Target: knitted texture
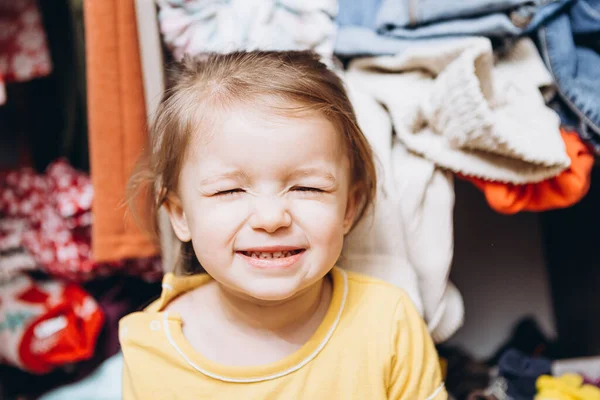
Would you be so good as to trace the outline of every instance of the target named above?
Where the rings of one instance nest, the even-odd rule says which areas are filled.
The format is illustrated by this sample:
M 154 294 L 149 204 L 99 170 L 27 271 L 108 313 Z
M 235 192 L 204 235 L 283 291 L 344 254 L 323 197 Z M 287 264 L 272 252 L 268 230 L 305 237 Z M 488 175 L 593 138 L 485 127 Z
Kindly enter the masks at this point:
M 455 172 L 490 180 L 519 184 L 539 182 L 557 175 L 571 165 L 559 132 L 559 119 L 556 113 L 546 106 L 540 89 L 552 85 L 552 80 L 530 39 L 522 39 L 494 66 L 491 42 L 484 38 L 466 38 L 411 48 L 397 56 L 356 59 L 349 65 L 348 77 L 358 83 L 389 110 L 397 137 L 412 151 L 430 160 L 438 166 Z

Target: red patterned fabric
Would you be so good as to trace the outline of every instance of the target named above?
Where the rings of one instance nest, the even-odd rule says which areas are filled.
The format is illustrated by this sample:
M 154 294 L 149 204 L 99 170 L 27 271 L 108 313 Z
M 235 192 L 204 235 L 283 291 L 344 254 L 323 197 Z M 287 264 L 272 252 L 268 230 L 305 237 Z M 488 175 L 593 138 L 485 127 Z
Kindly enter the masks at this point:
M 26 81 L 48 75 L 52 70 L 52 65 L 46 37 L 37 0 L 0 0 L 0 73 L 6 81 Z
M 84 290 L 74 283 L 62 283 L 54 281 L 34 281 L 26 275 L 21 275 L 15 278 L 0 284 L 0 362 L 18 367 L 24 370 L 38 374 L 48 373 L 57 367 L 79 361 L 89 359 L 93 355 L 97 339 L 104 321 L 104 314 L 93 299 Z
M 27 230 L 29 226 L 26 220 L 17 218 L 11 218 L 3 217 L 0 212 L 0 282 L 7 280 L 25 271 L 36 269 L 38 264 L 29 253 L 22 245 L 22 239 L 23 233 Z
M 148 280 L 159 280 L 162 275 L 160 260 L 156 257 L 145 259 L 126 260 L 109 263 L 98 263 L 94 261 L 91 252 L 91 232 L 92 216 L 91 209 L 93 190 L 89 177 L 83 173 L 76 171 L 63 159 L 51 164 L 44 175 L 38 175 L 32 170 L 27 168 L 5 174 L 0 181 L 0 215 L 25 222 L 25 226 L 14 223 L 0 231 L 0 250 L 11 247 L 24 247 L 42 270 L 54 276 L 77 281 L 85 281 L 101 275 L 107 275 L 117 271 L 123 271 L 129 274 L 139 275 Z
M 3 83 L 12 81 L 21 82 L 48 75 L 52 70 L 51 58 L 37 0 L 0 0 L 0 105 L 6 101 L 6 97 Z

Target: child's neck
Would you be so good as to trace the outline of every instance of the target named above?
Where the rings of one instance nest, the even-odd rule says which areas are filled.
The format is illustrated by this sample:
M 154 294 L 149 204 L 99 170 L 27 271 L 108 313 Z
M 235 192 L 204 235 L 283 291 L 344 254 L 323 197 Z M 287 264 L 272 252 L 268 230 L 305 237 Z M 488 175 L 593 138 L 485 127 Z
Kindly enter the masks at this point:
M 234 292 L 219 284 L 218 297 L 223 314 L 230 322 L 243 329 L 261 330 L 284 333 L 288 331 L 293 331 L 306 324 L 313 325 L 310 321 L 316 316 L 318 320 L 315 329 L 321 321 L 328 307 L 331 297 L 332 286 L 329 278 L 325 277 L 316 283 L 300 292 L 292 298 L 280 301 L 265 301 L 253 298 L 249 296 Z

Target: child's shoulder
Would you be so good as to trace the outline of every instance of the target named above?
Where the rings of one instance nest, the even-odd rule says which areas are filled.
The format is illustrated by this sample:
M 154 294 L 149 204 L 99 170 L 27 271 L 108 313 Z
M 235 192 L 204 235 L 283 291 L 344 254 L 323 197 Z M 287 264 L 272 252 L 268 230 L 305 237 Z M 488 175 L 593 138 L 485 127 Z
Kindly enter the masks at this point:
M 381 279 L 360 273 L 349 271 L 344 270 L 348 278 L 348 282 L 353 282 L 354 284 L 371 286 L 382 287 L 386 287 L 390 289 L 394 289 L 402 291 L 402 290 L 385 281 Z
M 395 299 L 399 301 L 410 301 L 410 300 L 407 294 L 404 290 L 381 279 L 358 273 L 349 271 L 345 271 L 348 281 L 348 287 L 350 291 L 355 291 L 360 293 L 364 292 L 380 300 L 390 300 Z
M 408 294 L 402 289 L 376 278 L 350 272 L 345 272 L 347 279 L 347 293 L 344 311 L 340 323 L 342 334 L 348 341 L 360 347 L 360 343 L 354 341 L 356 340 L 377 343 L 385 354 L 396 354 L 398 345 L 397 340 L 401 337 L 408 341 L 401 346 L 407 346 L 415 340 L 420 343 L 427 334 L 422 317 L 416 309 Z
M 120 321 L 120 326 L 129 328 L 137 326 L 144 326 L 150 324 L 156 326 L 164 320 L 180 320 L 180 314 L 184 314 L 186 310 L 190 308 L 190 300 L 188 295 L 192 293 L 197 289 L 210 281 L 210 277 L 205 274 L 200 274 L 188 276 L 177 276 L 168 272 L 163 278 L 161 296 L 142 310 L 137 312 L 132 313 L 124 317 Z M 129 329 L 123 329 L 124 332 Z
M 420 318 L 411 299 L 404 290 L 380 279 L 357 273 L 351 272 L 346 272 L 348 283 L 348 307 L 359 310 L 380 318 L 384 317 L 396 319 L 403 319 L 408 315 L 415 315 Z

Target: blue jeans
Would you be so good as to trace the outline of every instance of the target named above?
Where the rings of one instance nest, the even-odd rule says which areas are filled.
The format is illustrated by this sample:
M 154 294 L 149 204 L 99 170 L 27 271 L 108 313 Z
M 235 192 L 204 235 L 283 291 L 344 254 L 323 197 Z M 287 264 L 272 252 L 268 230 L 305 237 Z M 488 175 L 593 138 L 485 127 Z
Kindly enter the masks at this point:
M 416 41 L 429 41 L 450 36 L 485 36 L 493 38 L 513 37 L 528 33 L 536 29 L 545 21 L 574 0 L 571 0 L 481 0 L 473 1 L 443 0 L 340 0 L 337 21 L 339 28 L 335 51 L 339 55 L 373 55 L 396 54 L 401 52 Z
M 571 114 L 578 122 L 578 130 L 582 138 L 590 142 L 600 155 L 600 0 L 578 0 L 565 12 L 552 19 L 543 27 L 539 31 L 540 50 L 545 61 L 557 84 L 559 91 L 560 102 L 565 109 L 562 114 Z

